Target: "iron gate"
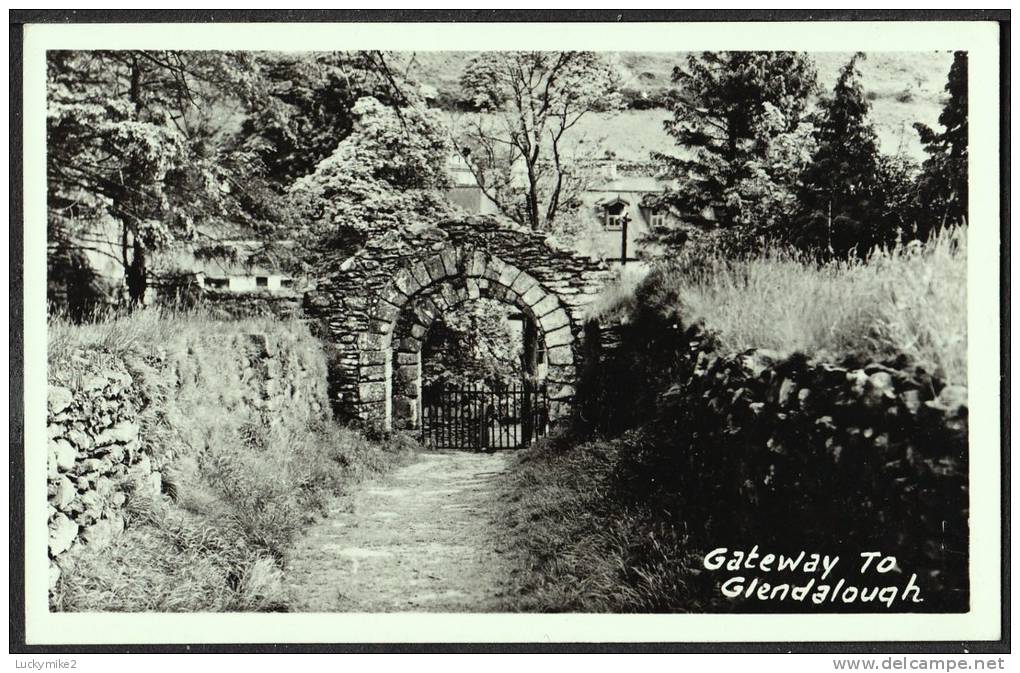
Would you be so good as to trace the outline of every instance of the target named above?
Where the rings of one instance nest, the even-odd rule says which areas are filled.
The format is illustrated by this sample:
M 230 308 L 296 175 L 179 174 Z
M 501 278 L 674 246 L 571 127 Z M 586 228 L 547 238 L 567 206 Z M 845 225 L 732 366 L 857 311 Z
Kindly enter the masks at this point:
M 493 390 L 481 386 L 439 387 L 424 390 L 422 398 L 422 444 L 429 448 L 483 451 L 522 448 L 548 431 L 549 409 L 548 391 L 545 384 L 530 385 L 516 384 L 501 391 Z

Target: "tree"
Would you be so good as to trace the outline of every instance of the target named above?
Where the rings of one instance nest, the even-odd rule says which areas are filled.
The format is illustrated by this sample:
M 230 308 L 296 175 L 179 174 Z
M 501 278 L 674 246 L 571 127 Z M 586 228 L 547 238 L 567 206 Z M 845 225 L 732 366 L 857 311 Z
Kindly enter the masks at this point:
M 673 89 L 666 104 L 673 116 L 664 125 L 681 149 L 680 155 L 652 154 L 678 183 L 662 200 L 682 216 L 690 217 L 711 210 L 720 226 L 737 230 L 746 238 L 771 231 L 785 220 L 795 204 L 799 173 L 810 157 L 812 146 L 810 127 L 803 118 L 816 84 L 816 70 L 809 56 L 794 52 L 705 52 L 688 56 L 686 66 L 673 68 Z M 669 224 L 653 232 L 653 238 L 668 246 L 683 243 L 684 233 Z
M 384 55 L 377 52 L 315 52 L 310 54 L 276 53 L 259 54 L 257 58 L 264 83 L 264 93 L 244 120 L 238 133 L 239 143 L 259 157 L 266 167 L 268 177 L 282 189 L 286 189 L 297 179 L 311 173 L 320 162 L 331 155 L 342 140 L 352 132 L 354 125 L 353 105 L 362 97 L 372 96 L 392 107 L 403 101 L 401 95 L 384 73 L 389 72 Z
M 467 116 L 466 128 L 456 142 L 482 191 L 508 217 L 535 230 L 551 230 L 559 212 L 578 206 L 576 197 L 586 184 L 586 174 L 566 151 L 564 137 L 584 116 L 594 111 L 617 109 L 622 105 L 617 89 L 619 78 L 613 66 L 595 52 L 483 52 L 469 62 L 461 78 L 462 87 L 480 114 Z
M 389 107 L 372 97 L 364 97 L 352 107 L 353 131 L 340 143 L 332 154 L 317 165 L 312 173 L 295 181 L 290 190 L 292 200 L 312 237 L 335 246 L 356 246 L 367 237 L 392 229 L 422 224 L 432 224 L 446 213 L 449 207 L 442 193 L 450 184 L 446 167 L 449 145 L 438 114 L 419 105 L 402 108 Z
M 880 157 L 876 135 L 868 116 L 870 105 L 865 94 L 858 65 L 866 56 L 858 51 L 841 70 L 832 93 L 820 101 L 814 132 L 817 147 L 810 164 L 803 173 L 800 195 L 800 210 L 789 236 L 798 247 L 845 257 L 852 248 L 864 253 L 888 238 L 887 225 L 880 179 Z
M 174 51 L 57 51 L 48 53 L 47 169 L 49 239 L 58 245 L 87 239 L 89 231 L 112 221 L 119 229 L 119 262 L 123 267 L 128 298 L 133 304 L 144 301 L 151 254 L 179 240 L 190 240 L 202 234 L 199 225 L 228 221 L 260 228 L 276 219 L 272 201 L 261 190 L 261 167 L 251 156 L 224 146 L 221 121 L 256 98 L 260 78 L 251 58 L 246 53 Z
M 465 304 L 436 321 L 431 328 L 424 347 L 423 370 L 423 382 L 427 387 L 438 384 L 468 385 L 482 383 L 495 387 L 510 385 L 521 381 L 523 346 L 521 330 L 512 326 L 510 316 L 515 310 L 503 303 L 489 299 L 480 299 Z
M 919 234 L 923 235 L 932 230 L 954 224 L 965 224 L 967 219 L 968 199 L 968 53 L 960 51 L 955 53 L 945 89 L 949 95 L 948 99 L 939 117 L 939 122 L 944 129 L 940 134 L 920 123 L 914 125 L 929 157 L 923 163 L 918 190 L 917 213 Z

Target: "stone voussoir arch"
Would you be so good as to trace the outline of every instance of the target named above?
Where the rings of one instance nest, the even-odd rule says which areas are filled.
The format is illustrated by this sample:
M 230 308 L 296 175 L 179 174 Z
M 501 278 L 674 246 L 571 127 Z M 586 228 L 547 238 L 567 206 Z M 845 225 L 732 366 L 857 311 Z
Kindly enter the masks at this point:
M 396 421 L 401 427 L 417 427 L 417 399 L 420 395 L 421 353 L 424 339 L 433 322 L 446 312 L 474 299 L 487 298 L 503 302 L 521 311 L 537 329 L 537 337 L 544 347 L 548 364 L 547 380 L 550 386 L 551 415 L 554 419 L 565 415 L 575 391 L 576 371 L 575 329 L 567 308 L 557 295 L 526 271 L 483 250 L 452 246 L 401 268 L 382 291 L 369 313 L 369 331 L 358 338 L 365 379 L 359 382 L 361 402 L 377 401 L 389 406 L 369 413 L 371 417 L 382 416 L 388 424 Z M 379 388 L 370 368 L 382 360 L 383 386 Z M 385 371 L 389 361 L 391 371 Z
M 306 297 L 306 309 L 327 324 L 334 346 L 331 393 L 342 418 L 356 419 L 376 428 L 416 427 L 420 410 L 422 345 L 434 321 L 463 303 L 480 298 L 493 299 L 517 308 L 533 326 L 546 354 L 551 419 L 555 420 L 570 413 L 582 350 L 580 346 L 585 309 L 610 276 L 605 265 L 549 244 L 542 235 L 491 217 L 473 217 L 439 223 L 412 240 L 391 238 L 372 243 L 319 282 L 316 293 Z

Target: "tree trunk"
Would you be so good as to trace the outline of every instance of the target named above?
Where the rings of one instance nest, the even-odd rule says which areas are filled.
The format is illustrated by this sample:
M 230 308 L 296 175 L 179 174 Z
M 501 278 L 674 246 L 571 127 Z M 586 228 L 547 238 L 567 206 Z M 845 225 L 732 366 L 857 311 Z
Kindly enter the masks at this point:
M 129 300 L 132 307 L 144 305 L 147 286 L 147 265 L 145 249 L 135 236 L 133 244 L 133 252 L 131 262 L 125 270 L 125 278 L 128 290 Z
M 539 206 L 537 178 L 535 174 L 534 165 L 528 164 L 528 173 L 529 187 L 527 196 L 528 204 L 528 219 L 530 220 L 531 228 L 536 231 L 540 230 L 541 226 Z

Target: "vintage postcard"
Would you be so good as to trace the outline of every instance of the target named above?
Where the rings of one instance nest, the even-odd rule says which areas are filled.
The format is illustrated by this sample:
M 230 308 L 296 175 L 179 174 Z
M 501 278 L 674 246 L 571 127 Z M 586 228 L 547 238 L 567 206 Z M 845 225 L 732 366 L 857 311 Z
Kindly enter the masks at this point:
M 327 23 L 30 23 L 23 31 L 24 372 L 24 393 L 24 626 L 27 645 L 232 643 L 630 643 L 1000 641 L 1002 634 L 1002 476 L 1001 273 L 1000 25 L 993 21 L 437 21 Z

